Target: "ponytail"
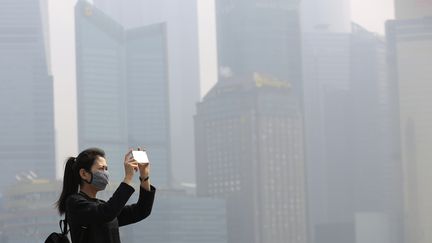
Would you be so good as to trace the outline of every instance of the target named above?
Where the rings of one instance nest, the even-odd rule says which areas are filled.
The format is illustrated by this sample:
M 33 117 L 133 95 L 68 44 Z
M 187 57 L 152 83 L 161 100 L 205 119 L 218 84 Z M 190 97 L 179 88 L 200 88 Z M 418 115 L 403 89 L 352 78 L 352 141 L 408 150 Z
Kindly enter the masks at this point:
M 60 214 L 63 215 L 66 211 L 66 201 L 69 196 L 78 193 L 79 188 L 82 182 L 79 172 L 82 168 L 87 171 L 91 171 L 91 168 L 98 157 L 102 157 L 105 158 L 105 153 L 102 149 L 96 148 L 90 148 L 83 151 L 76 157 L 69 157 L 66 163 L 64 174 L 63 183 L 63 188 L 60 196 L 57 202 L 56 201 L 56 206 Z
M 62 215 L 66 212 L 66 200 L 69 196 L 78 192 L 79 188 L 80 180 L 78 176 L 77 178 L 78 172 L 77 170 L 76 172 L 76 158 L 74 157 L 69 157 L 66 163 L 64 174 L 63 183 L 63 188 L 60 197 L 56 203 L 56 205 L 61 216 Z

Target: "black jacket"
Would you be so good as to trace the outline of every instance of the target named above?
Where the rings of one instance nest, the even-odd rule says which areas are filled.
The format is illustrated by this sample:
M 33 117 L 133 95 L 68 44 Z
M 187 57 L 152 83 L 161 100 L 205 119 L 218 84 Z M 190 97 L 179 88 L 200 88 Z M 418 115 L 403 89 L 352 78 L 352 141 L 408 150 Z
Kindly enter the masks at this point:
M 110 199 L 106 202 L 102 200 L 90 198 L 83 193 L 78 193 L 68 197 L 66 203 L 66 216 L 70 228 L 72 243 L 120 243 L 119 232 L 119 227 L 138 222 L 150 215 L 152 208 L 156 189 L 151 185 L 151 191 L 147 191 L 141 187 L 138 202 L 134 204 L 125 206 L 128 200 L 134 191 L 134 188 L 125 183 L 121 183 Z M 81 238 L 83 241 L 79 242 Z

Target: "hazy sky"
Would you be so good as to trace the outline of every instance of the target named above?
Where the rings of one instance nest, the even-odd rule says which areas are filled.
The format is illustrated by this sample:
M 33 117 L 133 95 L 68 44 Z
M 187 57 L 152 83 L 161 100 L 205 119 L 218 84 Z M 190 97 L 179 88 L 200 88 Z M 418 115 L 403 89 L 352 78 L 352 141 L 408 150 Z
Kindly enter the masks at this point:
M 370 31 L 377 32 L 383 34 L 384 32 L 384 24 L 385 20 L 392 19 L 394 18 L 394 0 L 351 0 L 351 9 L 352 21 L 357 23 L 364 27 Z
M 74 5 L 77 0 L 49 0 L 49 22 L 51 33 L 50 37 L 52 70 L 54 77 L 56 138 L 57 144 L 57 161 L 63 162 L 66 157 L 71 156 L 76 156 L 77 152 L 76 96 L 75 81 L 75 70 L 74 43 L 75 39 L 74 32 Z M 384 33 L 384 21 L 393 18 L 394 13 L 392 0 L 351 0 L 351 10 L 352 20 L 371 31 L 380 33 Z M 207 45 L 202 41 L 212 41 L 211 38 L 201 38 L 200 43 L 200 47 L 212 46 L 212 44 Z M 205 27 L 205 23 L 200 23 L 200 29 L 209 30 Z M 59 177 L 63 169 L 60 165 L 57 170 Z M 205 67 L 201 70 L 208 70 L 214 67 Z M 200 1 L 213 1 L 211 0 L 197 0 Z M 207 60 L 207 63 L 215 63 Z M 213 4 L 208 5 L 213 7 Z M 204 8 L 208 11 L 210 9 Z
M 54 92 L 55 114 L 56 140 L 56 150 L 58 164 L 57 173 L 57 177 L 61 176 L 63 169 L 62 164 L 67 156 L 77 156 L 77 137 L 76 106 L 75 71 L 75 47 L 74 43 L 75 39 L 74 30 L 74 5 L 77 0 L 49 0 L 49 21 L 50 35 L 51 57 L 52 71 L 54 78 Z

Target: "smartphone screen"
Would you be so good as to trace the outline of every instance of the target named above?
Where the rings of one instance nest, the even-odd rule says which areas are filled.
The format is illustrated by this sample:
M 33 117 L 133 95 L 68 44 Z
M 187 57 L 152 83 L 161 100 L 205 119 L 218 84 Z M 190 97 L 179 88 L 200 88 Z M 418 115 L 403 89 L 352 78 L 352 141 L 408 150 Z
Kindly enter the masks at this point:
M 139 163 L 149 163 L 149 161 L 146 151 L 132 151 L 132 155 L 135 160 Z

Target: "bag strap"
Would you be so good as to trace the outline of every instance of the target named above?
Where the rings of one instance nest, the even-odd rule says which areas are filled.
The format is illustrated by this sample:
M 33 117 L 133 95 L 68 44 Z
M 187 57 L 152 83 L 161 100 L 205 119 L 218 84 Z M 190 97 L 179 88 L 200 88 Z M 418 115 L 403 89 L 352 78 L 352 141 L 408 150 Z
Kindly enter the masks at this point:
M 69 233 L 70 229 L 68 229 L 67 216 L 67 214 L 65 214 L 65 218 L 64 220 L 60 220 L 59 224 L 60 226 L 61 232 L 63 235 L 67 235 Z M 85 234 L 87 231 L 88 227 L 84 226 L 81 226 L 79 241 L 81 243 L 82 241 L 83 243 L 85 238 Z
M 70 229 L 68 229 L 67 218 L 66 214 L 65 216 L 65 219 L 59 221 L 59 225 L 61 230 L 61 234 L 66 236 L 70 231 Z M 80 236 L 79 241 L 80 243 L 85 241 L 83 241 L 85 237 L 85 232 L 87 231 L 87 227 L 83 226 L 81 226 Z
M 60 225 L 61 232 L 63 235 L 67 235 L 69 232 L 67 220 L 65 215 L 65 219 L 64 220 L 60 220 L 59 223 L 59 227 Z

